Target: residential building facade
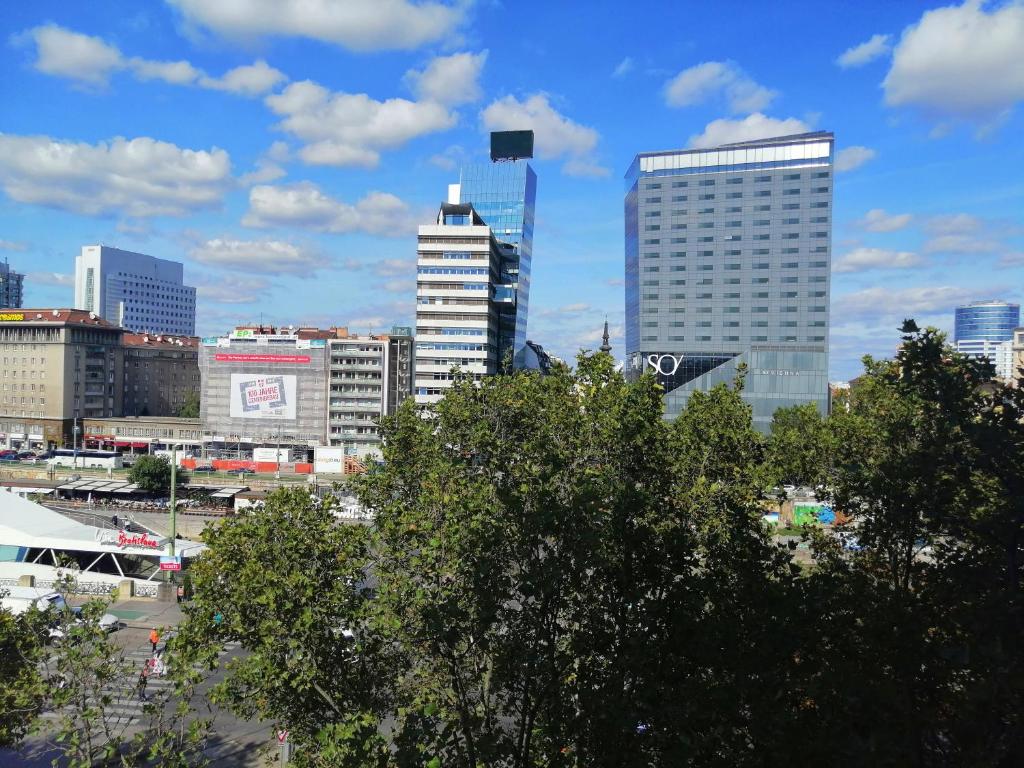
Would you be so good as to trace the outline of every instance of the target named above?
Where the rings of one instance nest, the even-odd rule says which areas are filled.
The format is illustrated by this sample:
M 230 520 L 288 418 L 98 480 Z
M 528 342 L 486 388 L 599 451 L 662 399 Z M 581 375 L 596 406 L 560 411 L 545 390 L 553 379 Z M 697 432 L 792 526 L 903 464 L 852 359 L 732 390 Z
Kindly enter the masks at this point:
M 478 381 L 485 376 L 497 374 L 505 350 L 499 336 L 499 305 L 509 297 L 498 292 L 502 263 L 513 246 L 500 242 L 470 204 L 445 203 L 440 207 L 435 224 L 419 226 L 417 262 L 417 305 L 415 351 L 415 396 L 417 404 L 425 406 L 437 402 L 452 385 L 454 367 L 459 369 L 459 375 Z
M 130 417 L 176 417 L 190 399 L 199 402 L 201 387 L 198 359 L 199 339 L 195 337 L 182 337 L 125 333 L 122 340 L 124 361 L 123 372 L 123 415 Z
M 183 264 L 102 245 L 82 246 L 81 254 L 76 257 L 75 286 L 75 307 L 98 314 L 111 323 L 139 333 L 191 336 L 195 334 L 195 287 L 183 285 Z
M 0 444 L 9 447 L 36 450 L 75 442 L 74 424 L 78 419 L 111 417 L 120 414 L 122 403 L 123 358 L 121 352 L 121 329 L 88 312 L 71 309 L 27 309 L 0 313 L 0 358 L 3 364 L 0 374 Z
M 380 418 L 394 412 L 404 399 L 412 394 L 412 334 L 409 328 L 394 328 L 391 334 L 373 335 L 349 335 L 344 328 L 335 330 L 337 337 L 328 340 L 328 353 L 330 357 L 329 406 L 329 445 L 345 447 L 345 454 L 362 457 L 381 453 Z
M 0 266 L 0 308 L 20 308 L 23 304 L 23 287 L 24 275 L 12 270 L 6 259 Z
M 813 401 L 824 414 L 828 407 L 828 355 L 834 135 L 824 131 L 700 149 L 637 154 L 625 178 L 626 367 L 631 376 L 651 369 L 665 388 L 666 418 L 674 418 L 684 407 L 691 393 L 733 380 L 743 364 L 746 369 L 743 397 L 752 407 L 755 428 L 766 432 L 777 408 Z

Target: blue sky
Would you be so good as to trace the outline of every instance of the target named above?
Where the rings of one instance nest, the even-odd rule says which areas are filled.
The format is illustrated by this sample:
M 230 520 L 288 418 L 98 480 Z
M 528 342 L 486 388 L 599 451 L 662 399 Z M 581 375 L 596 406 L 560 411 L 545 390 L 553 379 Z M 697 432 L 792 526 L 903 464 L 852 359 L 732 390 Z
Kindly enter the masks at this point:
M 69 306 L 75 255 L 83 244 L 100 242 L 185 262 L 187 281 L 199 287 L 198 331 L 212 334 L 250 320 L 380 330 L 414 321 L 415 225 L 431 217 L 462 161 L 486 158 L 488 130 L 532 127 L 537 135 L 538 200 L 529 336 L 563 357 L 596 345 L 607 313 L 617 353 L 622 353 L 623 287 L 622 176 L 636 152 L 705 145 L 810 129 L 834 131 L 840 160 L 835 189 L 831 378 L 856 376 L 861 354 L 891 354 L 903 316 L 949 329 L 955 304 L 984 298 L 1020 299 L 1024 254 L 1024 117 L 1024 5 L 1020 2 L 916 3 L 704 2 L 410 2 L 406 0 L 185 0 L 85 3 L 41 1 L 8 5 L 0 25 L 0 256 L 29 274 L 26 305 Z

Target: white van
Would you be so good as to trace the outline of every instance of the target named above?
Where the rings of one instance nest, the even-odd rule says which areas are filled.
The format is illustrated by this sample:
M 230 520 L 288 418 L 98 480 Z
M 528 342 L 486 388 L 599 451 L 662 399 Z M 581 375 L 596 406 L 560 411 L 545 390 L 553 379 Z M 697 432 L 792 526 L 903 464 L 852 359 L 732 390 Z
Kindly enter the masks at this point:
M 26 612 L 34 603 L 42 612 L 51 607 L 62 608 L 66 607 L 64 597 L 57 592 L 49 589 L 28 587 L 9 587 L 2 590 L 6 592 L 2 599 L 2 608 L 9 610 L 12 614 L 16 615 Z

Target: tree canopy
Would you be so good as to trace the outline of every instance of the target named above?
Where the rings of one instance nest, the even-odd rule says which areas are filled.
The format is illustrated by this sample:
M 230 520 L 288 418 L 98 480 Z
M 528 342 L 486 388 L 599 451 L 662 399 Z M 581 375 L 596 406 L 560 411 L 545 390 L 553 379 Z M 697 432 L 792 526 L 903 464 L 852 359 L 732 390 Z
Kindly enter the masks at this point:
M 149 492 L 163 492 L 169 490 L 171 478 L 171 466 L 167 458 L 160 456 L 143 455 L 136 458 L 129 470 L 128 475 L 129 481 L 137 485 L 141 490 Z
M 333 502 L 296 489 L 277 490 L 253 513 L 223 520 L 204 534 L 208 549 L 192 568 L 193 599 L 174 645 L 193 668 L 213 666 L 225 642 L 243 646 L 210 695 L 243 717 L 269 720 L 292 733 L 298 766 L 457 767 L 867 765 L 1012 767 L 1024 748 L 1024 605 L 1024 394 L 993 379 L 991 366 L 956 354 L 939 333 L 907 323 L 899 354 L 892 360 L 865 359 L 865 370 L 840 409 L 824 419 L 810 405 L 781 410 L 768 437 L 753 430 L 741 372 L 734 384 L 694 393 L 674 423 L 662 419 L 662 390 L 651 375 L 627 380 L 606 354 L 581 355 L 575 370 L 557 366 L 550 376 L 520 371 L 474 383 L 462 378 L 427 415 L 407 401 L 384 425 L 384 463 L 349 484 L 374 517 L 373 526 L 344 524 L 334 515 Z M 811 486 L 847 520 L 839 536 L 808 526 L 811 563 L 794 560 L 795 543 L 778 540 L 764 519 L 779 483 Z

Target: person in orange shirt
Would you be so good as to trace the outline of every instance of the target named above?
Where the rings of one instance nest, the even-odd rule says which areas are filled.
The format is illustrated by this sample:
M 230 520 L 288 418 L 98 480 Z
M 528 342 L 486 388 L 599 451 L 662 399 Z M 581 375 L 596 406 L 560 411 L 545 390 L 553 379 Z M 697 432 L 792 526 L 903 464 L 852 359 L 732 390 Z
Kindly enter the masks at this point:
M 151 631 L 149 635 L 149 639 L 151 643 L 152 647 L 152 652 L 155 653 L 156 651 L 160 636 L 158 630 L 154 627 Z

